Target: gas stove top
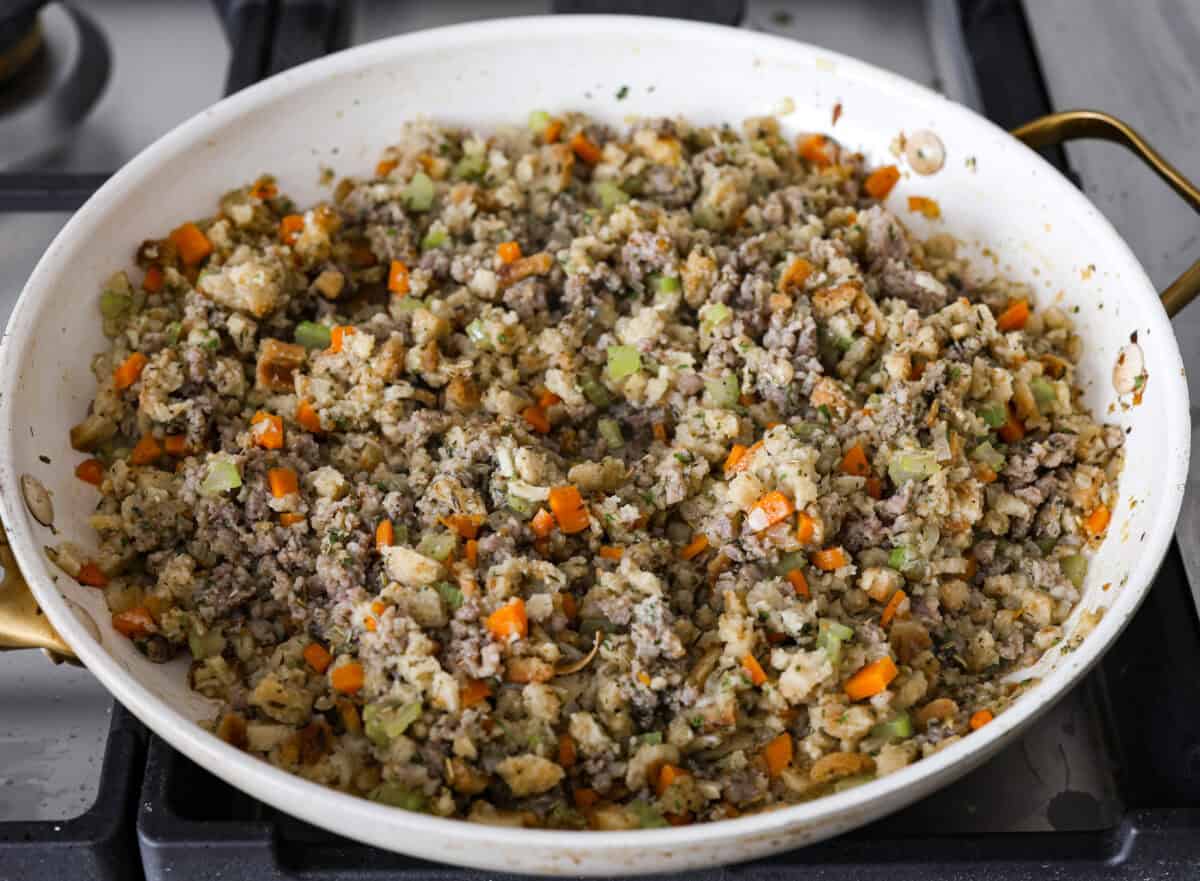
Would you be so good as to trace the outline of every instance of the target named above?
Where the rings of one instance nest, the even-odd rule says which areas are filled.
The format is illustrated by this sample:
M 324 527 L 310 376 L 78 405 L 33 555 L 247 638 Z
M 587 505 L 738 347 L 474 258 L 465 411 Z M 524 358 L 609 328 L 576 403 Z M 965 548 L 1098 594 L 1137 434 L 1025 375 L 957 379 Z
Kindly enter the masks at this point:
M 789 36 L 863 58 L 939 90 L 1009 128 L 1051 108 L 1050 93 L 1038 47 L 1055 35 L 1050 7 L 984 0 L 674 2 L 646 0 L 451 0 L 437 4 L 380 0 L 233 0 L 142 3 L 124 0 L 42 5 L 22 0 L 0 10 L 0 317 L 6 317 L 36 259 L 69 215 L 112 171 L 166 131 L 220 97 L 283 69 L 349 45 L 421 28 L 488 17 L 553 12 L 633 12 L 698 17 Z M 1009 749 L 955 785 L 879 823 L 829 842 L 750 865 L 688 876 L 809 879 L 1193 877 L 1200 862 L 1200 737 L 1200 684 L 1190 672 L 1200 668 L 1200 635 L 1184 558 L 1173 548 L 1145 605 L 1099 668 Z M 382 852 L 322 832 L 243 795 L 181 757 L 120 708 L 86 672 L 25 651 L 0 658 L 0 881 L 28 879 L 346 879 L 481 879 L 487 876 Z M 1185 339 L 1188 358 L 1200 361 L 1200 347 Z M 1103 203 L 1120 227 L 1122 205 Z M 1065 155 L 1048 157 L 1070 173 Z M 1154 273 L 1159 255 L 1144 255 Z

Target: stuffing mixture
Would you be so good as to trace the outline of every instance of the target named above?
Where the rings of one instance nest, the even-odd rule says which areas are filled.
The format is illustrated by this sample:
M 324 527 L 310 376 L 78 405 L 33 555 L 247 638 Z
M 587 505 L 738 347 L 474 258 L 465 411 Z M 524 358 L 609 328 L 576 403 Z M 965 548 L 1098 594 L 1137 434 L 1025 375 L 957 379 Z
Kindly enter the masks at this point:
M 70 439 L 90 456 L 76 473 L 97 487 L 97 551 L 62 543 L 53 555 L 67 573 L 106 592 L 116 628 L 154 662 L 189 653 L 191 686 L 219 704 L 212 730 L 239 748 L 313 781 L 407 810 L 518 827 L 625 829 L 716 820 L 803 801 L 889 774 L 970 734 L 1010 704 L 1019 688 L 1004 677 L 1066 643 L 1062 626 L 1080 600 L 1089 547 L 1104 536 L 1122 462 L 1122 432 L 1085 412 L 1074 375 L 1082 343 L 1062 309 L 1036 308 L 1026 285 L 972 276 L 949 235 L 917 240 L 884 204 L 899 176 L 817 134 L 786 140 L 773 119 L 751 119 L 738 130 L 656 118 L 621 132 L 580 115 L 533 113 L 528 126 L 487 135 L 422 122 L 409 125 L 372 174 L 338 181 L 327 201 L 301 210 L 267 176 L 222 196 L 215 213 L 138 248 L 136 273 L 110 277 L 98 302 L 111 349 L 95 358 L 96 399 Z

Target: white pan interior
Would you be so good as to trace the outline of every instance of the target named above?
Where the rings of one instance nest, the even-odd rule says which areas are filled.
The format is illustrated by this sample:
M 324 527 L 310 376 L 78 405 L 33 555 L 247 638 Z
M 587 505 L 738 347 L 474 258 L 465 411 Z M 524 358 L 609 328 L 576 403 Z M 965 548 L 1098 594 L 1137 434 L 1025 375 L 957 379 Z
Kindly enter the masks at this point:
M 288 72 L 222 102 L 166 136 L 130 163 L 74 217 L 41 259 L 13 314 L 0 350 L 0 505 L 18 560 L 44 610 L 91 670 L 144 722 L 198 762 L 264 801 L 350 837 L 429 858 L 508 871 L 579 874 L 667 871 L 744 859 L 834 835 L 911 801 L 977 765 L 1083 674 L 1132 615 L 1166 551 L 1183 492 L 1190 433 L 1184 370 L 1171 329 L 1143 270 L 1100 213 L 1039 157 L 979 117 L 898 77 L 816 47 L 749 33 L 662 19 L 561 18 L 505 20 L 425 32 L 360 47 Z M 529 109 L 580 110 L 619 124 L 630 115 L 683 115 L 695 120 L 732 122 L 790 105 L 795 109 L 780 118 L 787 132 L 825 130 L 877 163 L 894 162 L 888 146 L 899 133 L 930 129 L 943 140 L 947 158 L 942 172 L 924 178 L 907 172 L 887 204 L 921 231 L 949 231 L 968 242 L 986 243 L 995 257 L 979 261 L 1033 285 L 1040 305 L 1056 303 L 1072 311 L 1087 344 L 1082 373 L 1093 411 L 1128 428 L 1127 461 L 1108 539 L 1090 568 L 1083 608 L 1109 610 L 1075 652 L 1051 651 L 1038 670 L 1042 681 L 983 731 L 892 776 L 817 802 L 713 825 L 626 833 L 572 833 L 488 828 L 404 812 L 324 790 L 240 753 L 188 722 L 210 711 L 186 686 L 182 661 L 165 667 L 149 663 L 109 627 L 103 598 L 50 567 L 41 548 L 65 536 L 87 546 L 94 491 L 71 476 L 80 455 L 69 448 L 67 430 L 85 414 L 94 386 L 88 362 L 104 346 L 96 302 L 100 282 L 114 270 L 130 267 L 137 244 L 189 218 L 213 213 L 218 195 L 269 170 L 299 202 L 329 197 L 318 181 L 323 166 L 342 174 L 366 173 L 406 119 L 421 115 L 482 128 L 523 123 Z M 1136 330 L 1150 375 L 1143 403 L 1133 409 L 1118 400 L 1110 379 L 1117 352 Z M 58 538 L 28 516 L 16 484 L 28 472 L 53 491 Z M 915 221 L 903 204 L 911 193 L 938 199 L 942 222 Z M 840 102 L 843 113 L 831 130 L 832 110 Z

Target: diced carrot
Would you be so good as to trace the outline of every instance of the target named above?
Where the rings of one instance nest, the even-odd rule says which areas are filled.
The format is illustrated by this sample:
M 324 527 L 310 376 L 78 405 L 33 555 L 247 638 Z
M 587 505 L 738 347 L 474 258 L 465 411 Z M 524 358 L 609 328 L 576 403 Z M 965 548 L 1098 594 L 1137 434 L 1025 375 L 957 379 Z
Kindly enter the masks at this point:
M 488 683 L 478 679 L 469 679 L 460 689 L 460 704 L 464 709 L 476 705 L 491 696 L 492 692 Z
M 869 497 L 877 500 L 882 498 L 883 492 L 883 483 L 880 478 L 872 476 L 867 478 L 865 484 L 865 489 Z
M 637 672 L 637 678 L 640 683 L 647 688 L 651 688 L 652 680 L 649 674 L 645 670 Z
M 667 438 L 667 433 L 665 424 L 662 422 L 654 422 L 652 425 L 652 431 L 654 438 L 658 441 L 666 443 Z
M 141 437 L 131 452 L 129 460 L 130 464 L 137 466 L 149 465 L 155 463 L 162 455 L 163 451 L 161 445 L 154 435 L 149 433 Z
M 550 433 L 551 425 L 545 411 L 540 407 L 536 405 L 532 405 L 525 408 L 521 411 L 521 415 L 530 427 L 535 431 L 542 434 Z
M 104 587 L 108 585 L 109 581 L 108 576 L 102 571 L 98 565 L 93 562 L 85 562 L 80 568 L 75 580 L 81 584 L 94 587 Z
M 583 161 L 590 165 L 598 163 L 602 157 L 602 152 L 599 146 L 589 139 L 581 130 L 571 138 L 569 145 L 575 154 Z
M 997 479 L 997 473 L 989 466 L 983 463 L 977 463 L 974 468 L 974 475 L 979 481 L 985 484 L 989 484 L 993 482 Z
M 743 462 L 745 461 L 748 448 L 741 444 L 734 444 L 731 449 L 724 463 L 724 472 L 726 477 L 744 470 L 746 466 Z
M 300 215 L 292 214 L 282 218 L 279 225 L 279 237 L 282 242 L 287 245 L 291 245 L 295 243 L 304 227 L 304 218 Z
M 570 620 L 574 620 L 577 616 L 578 612 L 578 604 L 574 595 L 567 593 L 560 593 L 563 614 Z
M 140 352 L 133 352 L 114 370 L 114 384 L 117 390 L 123 390 L 133 385 L 139 378 L 144 368 L 148 362 L 148 358 Z
M 376 615 L 382 615 L 385 611 L 387 607 L 383 601 L 379 600 L 372 601 L 371 608 L 372 612 Z
M 759 532 L 768 528 L 791 516 L 795 509 L 792 500 L 780 491 L 771 491 L 762 496 L 755 504 L 748 515 L 747 524 L 752 531 Z
M 291 494 L 298 492 L 298 478 L 296 472 L 290 468 L 281 467 L 269 469 L 268 474 L 268 482 L 273 497 L 282 498 Z
M 302 514 L 291 512 L 285 512 L 280 514 L 279 521 L 282 526 L 287 527 L 303 522 L 306 518 Z
M 883 610 L 881 615 L 880 624 L 882 628 L 886 629 L 890 624 L 906 597 L 904 590 L 896 590 L 892 595 Z
M 657 794 L 661 797 L 669 787 L 681 778 L 687 776 L 687 771 L 669 763 L 664 763 L 659 767 L 655 784 Z
M 840 466 L 843 473 L 854 476 L 867 477 L 870 472 L 870 466 L 866 455 L 861 444 L 856 444 L 844 455 Z
M 802 139 L 798 145 L 798 150 L 802 158 L 820 167 L 826 167 L 832 165 L 833 160 L 831 155 L 829 139 L 821 134 L 811 134 Z
M 1030 309 L 1028 301 L 1023 298 L 1009 303 L 1007 307 L 997 318 L 997 326 L 1003 333 L 1022 329 L 1030 318 Z
M 938 202 L 931 198 L 920 196 L 910 196 L 907 201 L 908 209 L 912 212 L 921 214 L 929 219 L 938 219 L 941 215 L 940 206 Z
M 1016 443 L 1023 439 L 1025 435 L 1025 428 L 1017 418 L 1011 406 L 1008 409 L 1008 414 L 1006 423 L 998 429 L 997 433 L 1001 439 L 1010 444 Z
M 787 576 L 788 580 L 799 595 L 807 599 L 811 597 L 811 592 L 805 576 L 801 569 L 796 568 L 788 571 Z
M 551 488 L 549 496 L 549 504 L 561 531 L 567 534 L 574 534 L 587 528 L 590 522 L 590 516 L 578 489 L 573 484 Z
M 497 256 L 502 264 L 510 264 L 521 258 L 522 252 L 519 244 L 515 241 L 509 241 L 500 244 L 497 248 Z
M 807 544 L 813 540 L 815 533 L 815 519 L 802 510 L 797 517 L 797 527 L 796 534 L 797 540 L 803 544 Z
M 264 200 L 275 198 L 279 192 L 274 181 L 270 177 L 264 176 L 255 181 L 250 190 L 250 194 L 254 197 Z
M 478 541 L 474 539 L 470 539 L 466 541 L 464 554 L 466 562 L 472 567 L 476 567 L 478 563 Z
M 900 173 L 896 165 L 887 165 L 874 170 L 864 181 L 864 188 L 869 196 L 878 200 L 886 199 L 900 178 Z
M 174 245 L 185 265 L 193 266 L 198 264 L 212 253 L 213 247 L 210 241 L 200 229 L 193 223 L 189 222 L 183 224 L 172 231 L 169 235 L 169 239 Z
M 391 260 L 388 277 L 388 290 L 394 294 L 401 297 L 406 296 L 410 290 L 409 270 L 404 262 L 399 260 Z
M 577 750 L 575 742 L 572 736 L 568 733 L 564 732 L 559 735 L 558 742 L 558 764 L 564 768 L 568 769 L 574 766 L 577 759 Z
M 523 639 L 528 635 L 528 623 L 524 600 L 518 597 L 490 614 L 486 620 L 486 626 L 495 638 L 502 640 L 507 640 L 513 636 Z
M 161 266 L 157 264 L 151 264 L 146 270 L 142 284 L 143 290 L 153 294 L 161 291 L 165 282 L 165 275 Z
M 264 411 L 257 411 L 251 421 L 253 439 L 255 444 L 265 449 L 279 450 L 283 447 L 284 438 L 282 418 Z
M 543 132 L 543 141 L 547 144 L 551 144 L 557 142 L 561 135 L 564 126 L 562 121 L 558 119 L 552 119 L 547 125 Z
M 793 755 L 793 743 L 791 735 L 787 732 L 783 732 L 768 743 L 764 749 L 763 754 L 767 767 L 768 774 L 771 778 L 778 777 L 787 766 L 791 763 Z
M 333 689 L 344 694 L 350 694 L 357 693 L 363 687 L 365 680 L 364 669 L 360 663 L 353 661 L 333 669 L 330 675 L 330 682 Z
M 187 439 L 185 435 L 166 435 L 163 442 L 166 453 L 174 457 L 182 457 L 187 455 L 189 451 L 187 443 Z
M 149 610 L 143 606 L 138 606 L 112 615 L 112 626 L 120 633 L 128 638 L 132 639 L 145 636 L 156 631 L 157 627 L 153 617 Z
M 600 547 L 599 554 L 602 558 L 614 561 L 618 561 L 622 559 L 623 555 L 623 548 L 614 546 L 605 545 Z
M 849 564 L 849 559 L 842 547 L 832 547 L 819 550 L 813 553 L 811 559 L 813 565 L 824 571 L 835 571 Z
M 375 618 L 371 616 L 364 616 L 363 623 L 364 628 L 370 632 L 374 632 L 377 630 L 378 624 Z
M 544 390 L 538 395 L 537 405 L 544 410 L 548 409 L 560 403 L 562 399 L 559 396 L 548 390 Z
M 796 258 L 790 262 L 780 277 L 779 288 L 783 293 L 790 293 L 801 290 L 815 269 L 812 263 L 803 258 Z
M 323 430 L 319 415 L 309 402 L 303 398 L 298 401 L 295 417 L 296 422 L 306 430 L 312 433 L 319 433 Z
M 332 353 L 339 353 L 343 351 L 344 338 L 355 333 L 356 329 L 351 325 L 336 325 L 331 328 L 331 343 L 328 351 Z
M 478 535 L 478 531 L 485 518 L 481 515 L 453 514 L 439 518 L 441 523 L 460 537 L 466 539 L 475 539 Z
M 317 642 L 311 642 L 303 649 L 303 656 L 306 662 L 312 670 L 319 674 L 323 674 L 329 666 L 332 661 L 332 656 L 327 649 Z
M 740 664 L 746 671 L 750 677 L 752 684 L 756 686 L 762 685 L 767 679 L 765 672 L 757 660 L 753 655 L 748 653 L 741 658 Z
M 100 460 L 93 458 L 84 461 L 78 464 L 75 469 L 75 476 L 79 479 L 98 487 L 100 486 L 103 480 L 105 469 Z
M 969 726 L 971 730 L 978 730 L 993 720 L 994 715 L 989 709 L 982 709 L 973 713 L 969 720 Z
M 706 535 L 702 533 L 696 533 L 689 543 L 680 550 L 680 557 L 685 560 L 690 560 L 702 553 L 709 547 L 709 541 Z
M 394 545 L 394 527 L 390 519 L 385 519 L 380 521 L 376 528 L 375 535 L 375 541 L 377 549 L 381 549 L 386 547 L 390 547 Z
M 1111 513 L 1106 505 L 1100 504 L 1090 513 L 1084 521 L 1084 526 L 1089 535 L 1093 537 L 1097 537 L 1105 532 L 1111 519 Z
M 393 159 L 385 159 L 378 162 L 375 171 L 376 177 L 381 178 L 387 177 L 398 165 L 398 161 Z
M 577 809 L 582 811 L 586 811 L 598 803 L 600 799 L 600 795 L 596 790 L 589 788 L 576 788 L 573 793 L 573 799 Z
M 856 701 L 868 698 L 885 690 L 898 674 L 895 664 L 889 656 L 885 656 L 864 666 L 846 682 L 845 689 L 847 696 L 852 700 Z
M 540 508 L 530 521 L 531 529 L 535 535 L 541 538 L 547 538 L 552 532 L 555 526 L 555 520 L 552 514 L 544 508 Z

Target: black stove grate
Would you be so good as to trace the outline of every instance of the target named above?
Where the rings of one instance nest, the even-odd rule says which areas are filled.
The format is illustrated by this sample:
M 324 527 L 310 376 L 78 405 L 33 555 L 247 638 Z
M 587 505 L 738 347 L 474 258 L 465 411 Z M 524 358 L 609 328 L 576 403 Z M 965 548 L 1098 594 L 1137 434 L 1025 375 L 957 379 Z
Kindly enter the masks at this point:
M 1029 756 L 1011 749 L 962 782 L 871 826 L 814 846 L 750 864 L 688 873 L 699 881 L 740 876 L 758 881 L 803 877 L 812 881 L 895 881 L 899 879 L 1020 881 L 1062 878 L 1192 879 L 1200 866 L 1200 741 L 1193 735 L 1200 698 L 1200 631 L 1179 553 L 1173 545 L 1146 603 L 1087 683 L 1064 700 L 1072 705 L 1071 722 L 1095 729 L 1071 761 L 1092 769 L 1101 797 L 1063 784 L 1045 807 L 1051 830 L 1004 832 L 1016 796 L 1005 777 L 1023 760 L 1037 776 Z M 407 881 L 477 881 L 514 877 L 467 871 L 385 852 L 333 835 L 260 803 L 214 777 L 153 736 L 116 705 L 96 805 L 79 819 L 62 822 L 0 823 L 0 881 L 94 879 L 98 881 L 179 881 L 220 877 L 226 881 L 366 881 L 386 878 Z M 217 0 L 234 53 L 225 84 L 231 93 L 273 73 L 342 47 L 348 27 L 346 5 L 335 0 Z M 987 115 L 1009 128 L 1050 109 L 1038 61 L 1020 5 L 1009 0 L 957 0 L 963 32 Z M 82 204 L 107 175 L 0 173 L 0 211 L 68 210 Z M 743 2 L 691 4 L 684 12 L 732 24 L 742 16 Z M 556 0 L 556 11 L 615 11 L 611 1 Z M 638 1 L 634 12 L 680 15 L 685 3 Z M 1046 157 L 1069 175 L 1063 152 L 1051 151 Z

